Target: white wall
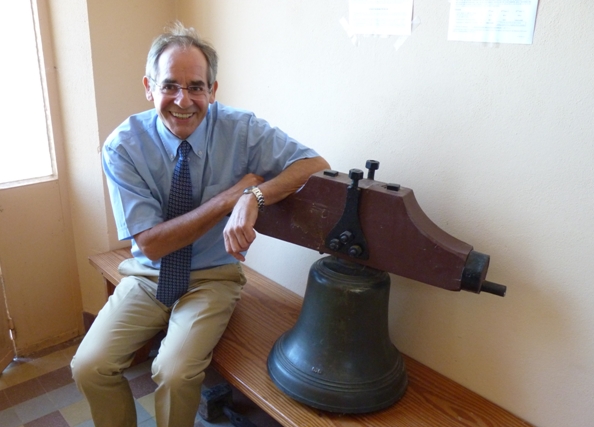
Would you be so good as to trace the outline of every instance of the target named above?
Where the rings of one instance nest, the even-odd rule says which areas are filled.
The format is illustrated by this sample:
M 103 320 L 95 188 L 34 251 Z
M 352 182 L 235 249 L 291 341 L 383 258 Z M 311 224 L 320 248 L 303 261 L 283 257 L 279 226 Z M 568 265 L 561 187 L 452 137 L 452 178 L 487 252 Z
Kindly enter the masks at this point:
M 178 18 L 198 28 L 220 50 L 219 101 L 252 110 L 323 154 L 335 169 L 345 172 L 372 158 L 381 161 L 376 180 L 399 183 L 414 190 L 421 207 L 441 228 L 492 257 L 488 279 L 509 286 L 505 299 L 486 294 L 453 293 L 393 276 L 390 326 L 393 340 L 400 350 L 493 401 L 537 426 L 591 426 L 594 418 L 594 290 L 591 269 L 594 252 L 593 189 L 594 131 L 594 34 L 590 28 L 594 18 L 594 3 L 551 0 L 540 3 L 533 45 L 484 45 L 446 41 L 449 4 L 446 0 L 415 0 L 415 13 L 422 22 L 400 49 L 394 50 L 394 38 L 366 38 L 356 47 L 350 42 L 338 19 L 348 16 L 348 1 L 205 0 L 200 2 L 178 0 Z M 302 294 L 309 267 L 318 254 L 261 236 L 248 255 L 248 265 Z

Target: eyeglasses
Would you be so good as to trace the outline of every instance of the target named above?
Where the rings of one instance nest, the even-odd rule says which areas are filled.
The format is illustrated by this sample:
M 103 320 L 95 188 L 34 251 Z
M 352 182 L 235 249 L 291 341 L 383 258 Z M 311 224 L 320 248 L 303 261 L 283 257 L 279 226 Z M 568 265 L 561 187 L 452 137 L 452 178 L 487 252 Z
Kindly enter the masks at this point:
M 210 86 L 198 85 L 192 85 L 185 87 L 175 83 L 168 83 L 160 84 L 156 82 L 153 78 L 149 78 L 159 89 L 162 94 L 168 97 L 177 97 L 182 90 L 187 90 L 189 98 L 199 98 L 206 95 L 206 94 L 210 93 Z

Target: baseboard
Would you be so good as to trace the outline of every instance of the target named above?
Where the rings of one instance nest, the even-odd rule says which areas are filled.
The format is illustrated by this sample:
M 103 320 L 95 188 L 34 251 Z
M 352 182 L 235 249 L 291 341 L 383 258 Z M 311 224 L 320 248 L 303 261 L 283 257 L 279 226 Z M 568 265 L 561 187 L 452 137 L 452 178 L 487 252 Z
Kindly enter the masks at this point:
M 77 329 L 56 336 L 25 347 L 17 347 L 17 357 L 27 357 L 38 356 L 63 345 L 71 342 L 80 338 L 79 330 Z
M 82 311 L 84 312 L 82 313 L 83 319 L 83 324 L 85 333 L 89 331 L 90 328 L 96 317 L 97 316 L 91 313 Z

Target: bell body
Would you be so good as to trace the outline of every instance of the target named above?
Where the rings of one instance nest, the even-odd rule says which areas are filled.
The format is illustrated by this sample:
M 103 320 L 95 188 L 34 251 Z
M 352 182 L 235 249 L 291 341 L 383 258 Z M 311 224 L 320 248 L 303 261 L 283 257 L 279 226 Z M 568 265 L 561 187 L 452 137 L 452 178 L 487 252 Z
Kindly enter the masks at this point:
M 402 357 L 389 338 L 388 325 L 388 310 L 390 279 L 387 273 L 333 257 L 325 257 L 314 263 L 311 267 L 303 305 L 297 322 L 294 327 L 279 338 L 268 357 L 268 372 L 274 383 L 285 393 L 294 399 L 315 408 L 338 413 L 362 413 L 376 411 L 390 406 L 401 398 L 407 386 L 407 378 Z

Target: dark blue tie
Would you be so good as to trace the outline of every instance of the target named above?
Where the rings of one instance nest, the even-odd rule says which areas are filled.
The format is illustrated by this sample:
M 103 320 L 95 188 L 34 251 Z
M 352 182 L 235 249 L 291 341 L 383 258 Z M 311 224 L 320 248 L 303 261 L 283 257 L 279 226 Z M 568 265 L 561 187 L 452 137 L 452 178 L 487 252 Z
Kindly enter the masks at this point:
M 192 245 L 188 245 L 162 258 L 156 298 L 168 307 L 172 306 L 179 298 L 187 292 L 191 268 Z M 192 186 L 187 156 L 191 149 L 190 143 L 183 141 L 178 150 L 179 158 L 174 170 L 167 210 L 167 220 L 180 216 L 192 210 Z

